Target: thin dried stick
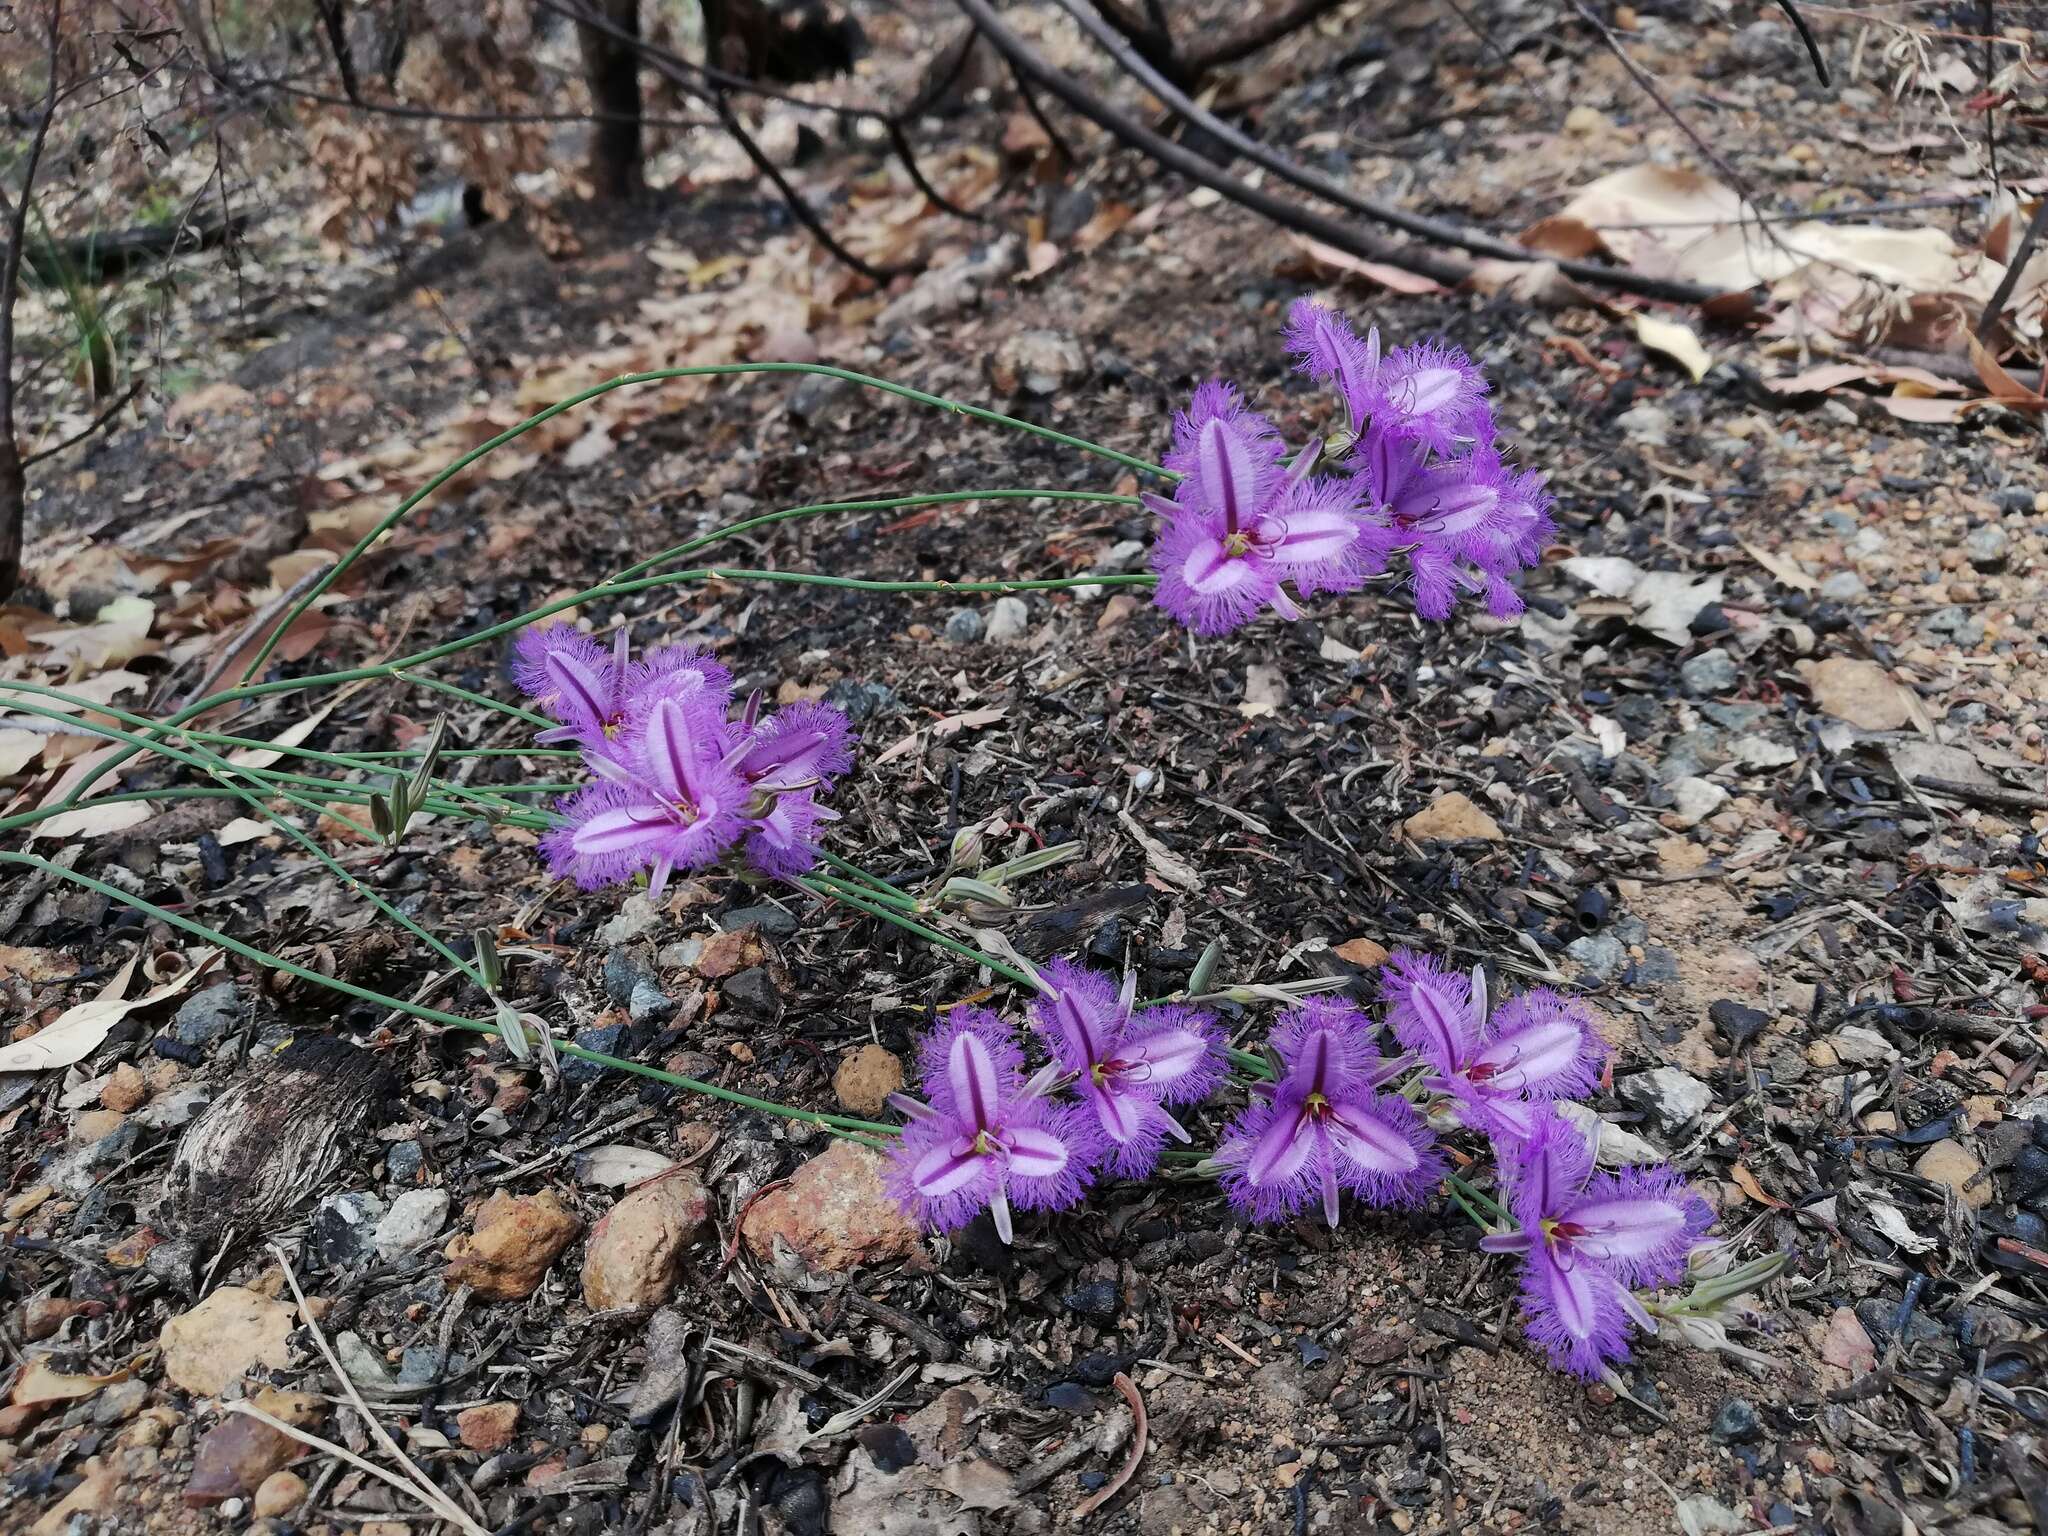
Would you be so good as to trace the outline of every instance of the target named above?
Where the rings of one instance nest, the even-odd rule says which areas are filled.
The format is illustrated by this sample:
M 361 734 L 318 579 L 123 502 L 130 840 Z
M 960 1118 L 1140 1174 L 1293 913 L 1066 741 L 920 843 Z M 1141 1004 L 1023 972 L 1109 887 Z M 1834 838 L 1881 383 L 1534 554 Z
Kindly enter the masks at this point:
M 436 1500 L 429 1500 L 420 1488 L 408 1480 L 371 1462 L 345 1447 L 282 1421 L 245 1399 L 226 1405 L 226 1411 L 250 1417 L 303 1445 L 339 1459 L 422 1503 L 435 1518 L 457 1523 L 475 1536 L 490 1536 L 489 1532 L 456 1510 Z
M 299 1307 L 301 1315 L 349 1401 L 366 1422 L 373 1437 L 415 1482 L 414 1492 L 446 1520 L 473 1536 L 492 1536 L 418 1469 L 371 1411 L 317 1323 L 283 1248 L 272 1242 L 271 1249 Z
M 1134 1383 L 1121 1371 L 1113 1376 L 1113 1383 L 1125 1399 L 1133 1414 L 1134 1425 L 1131 1449 L 1121 1469 L 1101 1490 L 1074 1508 L 1070 1518 L 1076 1524 L 1111 1500 L 1127 1486 L 1142 1460 L 1148 1445 L 1148 1419 L 1144 1402 Z

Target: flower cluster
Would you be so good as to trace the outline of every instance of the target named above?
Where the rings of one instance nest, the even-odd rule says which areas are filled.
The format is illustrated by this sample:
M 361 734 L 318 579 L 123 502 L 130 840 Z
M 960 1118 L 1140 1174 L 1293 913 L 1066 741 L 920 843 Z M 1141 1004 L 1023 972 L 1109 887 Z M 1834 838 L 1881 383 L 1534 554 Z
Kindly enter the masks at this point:
M 1431 341 L 1383 352 L 1376 329 L 1362 338 L 1335 312 L 1305 299 L 1293 305 L 1285 335 L 1304 372 L 1335 387 L 1345 415 L 1335 452 L 1313 442 L 1291 453 L 1272 421 L 1250 409 L 1234 385 L 1211 381 L 1175 419 L 1166 468 L 1181 476 L 1172 497 L 1144 497 L 1163 522 L 1152 556 L 1159 605 L 1198 634 L 1236 630 L 1267 608 L 1288 619 L 1300 613 L 1283 585 L 1291 581 L 1302 596 L 1355 590 L 1403 554 L 1416 609 L 1431 620 L 1448 618 L 1461 591 L 1480 596 L 1495 616 L 1513 616 L 1524 607 L 1513 577 L 1537 561 L 1553 527 L 1541 476 L 1509 467 L 1498 450 L 1486 379 L 1463 352 Z
M 892 1160 L 888 1187 L 917 1219 L 941 1231 L 956 1230 L 987 1208 L 1003 1241 L 1011 1239 L 1011 1208 L 1057 1210 L 1076 1204 L 1100 1171 L 1137 1179 L 1155 1170 L 1167 1138 L 1186 1143 L 1190 1136 L 1165 1107 L 1197 1102 L 1211 1093 L 1225 1075 L 1221 1035 L 1211 1016 L 1189 1007 L 1134 1008 L 1136 974 L 1127 974 L 1120 987 L 1100 973 L 1061 961 L 1047 966 L 1031 1016 L 1053 1060 L 1026 1078 L 1023 1050 L 1002 1022 L 984 1009 L 957 1007 L 919 1049 L 918 1068 L 924 1100 L 894 1094 L 889 1102 L 909 1119 Z M 1076 1097 L 1056 1100 L 1053 1093 L 1070 1086 Z
M 843 714 L 827 705 L 798 704 L 762 718 L 757 694 L 735 716 L 731 675 L 715 660 L 685 648 L 665 648 L 633 662 L 623 631 L 611 651 L 567 625 L 524 631 L 517 645 L 513 671 L 519 687 L 560 724 L 539 734 L 542 742 L 575 742 L 598 781 L 559 803 L 564 822 L 541 840 L 551 870 L 591 890 L 646 871 L 657 895 L 673 871 L 711 868 L 739 850 L 752 870 L 771 878 L 790 878 L 813 867 L 821 825 L 837 816 L 818 800 L 851 765 L 854 736 Z
M 1228 1123 L 1212 1161 L 1227 1198 L 1246 1220 L 1270 1223 L 1313 1210 L 1334 1228 L 1346 1191 L 1373 1207 L 1417 1207 L 1448 1173 L 1431 1126 L 1459 1126 L 1490 1137 L 1508 1215 L 1516 1225 L 1482 1239 L 1485 1249 L 1520 1256 L 1527 1331 L 1558 1367 L 1589 1377 L 1628 1355 L 1630 1323 L 1654 1331 L 1655 1323 L 1632 1289 L 1678 1279 L 1711 1223 L 1709 1207 L 1667 1166 L 1594 1174 L 1588 1139 L 1556 1106 L 1595 1085 L 1606 1053 L 1583 1007 L 1539 987 L 1489 1009 L 1483 970 L 1463 975 L 1405 949 L 1388 959 L 1381 980 L 1388 1029 L 1408 1054 L 1388 1057 L 1379 1049 L 1380 1025 L 1353 1003 L 1316 996 L 1283 1011 L 1267 1044 L 1272 1077 L 1248 1084 L 1248 1102 Z M 1099 1177 L 1142 1178 L 1156 1170 L 1166 1143 L 1192 1139 L 1168 1107 L 1200 1103 L 1225 1081 L 1228 1063 L 1214 1019 L 1186 1006 L 1134 1007 L 1135 983 L 1058 961 L 1044 971 L 1030 1017 L 1051 1060 L 1027 1077 L 1024 1047 L 991 1012 L 959 1007 L 921 1046 L 918 1063 L 924 1098 L 891 1097 L 908 1121 L 887 1184 L 917 1220 L 952 1231 L 988 1209 L 1004 1242 L 1011 1240 L 1013 1209 L 1061 1210 L 1076 1205 Z

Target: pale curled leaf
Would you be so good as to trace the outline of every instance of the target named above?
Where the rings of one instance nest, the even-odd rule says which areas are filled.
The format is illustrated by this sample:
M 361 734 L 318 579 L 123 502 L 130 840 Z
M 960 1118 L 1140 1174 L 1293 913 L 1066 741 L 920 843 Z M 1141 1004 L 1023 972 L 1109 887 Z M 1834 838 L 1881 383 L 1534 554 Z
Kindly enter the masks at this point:
M 128 829 L 147 820 L 156 813 L 151 803 L 140 801 L 112 801 L 87 804 L 51 817 L 34 825 L 29 832 L 29 839 L 85 840 Z
M 172 980 L 130 1001 L 121 998 L 139 960 L 140 950 L 131 956 L 98 997 L 70 1007 L 52 1023 L 35 1034 L 0 1048 L 0 1072 L 42 1071 L 71 1065 L 85 1058 L 103 1042 L 111 1029 L 132 1011 L 168 999 L 190 986 L 207 968 L 218 951 L 211 951 Z
M 1694 382 L 1701 380 L 1712 365 L 1712 357 L 1691 329 L 1680 323 L 1665 320 L 1640 312 L 1632 316 L 1633 325 L 1638 339 L 1644 347 L 1672 358 L 1684 367 Z

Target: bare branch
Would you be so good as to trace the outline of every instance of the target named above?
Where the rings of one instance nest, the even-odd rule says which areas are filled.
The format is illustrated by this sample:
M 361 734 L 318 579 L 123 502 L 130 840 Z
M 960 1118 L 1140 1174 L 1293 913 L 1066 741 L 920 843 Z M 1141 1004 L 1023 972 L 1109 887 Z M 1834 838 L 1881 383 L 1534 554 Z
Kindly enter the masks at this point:
M 23 469 L 63 452 L 92 436 L 123 410 L 142 390 L 144 381 L 136 380 L 86 426 L 58 443 L 38 450 L 21 459 Z
M 1233 32 L 1226 33 L 1212 43 L 1192 50 L 1186 57 L 1187 68 L 1197 77 L 1211 70 L 1239 61 L 1319 19 L 1342 4 L 1346 0 L 1298 0 L 1268 15 L 1258 17 Z
M 16 436 L 12 372 L 15 340 L 14 313 L 34 184 L 60 98 L 62 0 L 50 0 L 46 93 L 23 163 L 20 187 L 8 212 L 6 247 L 0 254 L 0 601 L 12 595 L 19 581 L 26 496 L 25 465 Z
M 1174 111 L 1236 152 L 1294 185 L 1347 210 L 1428 241 L 1503 260 L 1530 262 L 1548 258 L 1511 242 L 1359 196 L 1337 181 L 1308 169 L 1207 111 L 1140 59 L 1084 0 L 1057 1 L 1121 66 Z M 1270 198 L 1097 102 L 1082 87 L 1033 56 L 1016 37 L 1003 34 L 1031 63 L 1011 54 L 1013 63 L 1118 137 L 1283 225 L 1366 259 L 1390 259 L 1445 281 L 1462 281 L 1466 267 L 1437 261 L 1433 271 L 1418 248 L 1410 247 L 1393 256 L 1349 227 Z M 1697 303 L 1718 296 L 1717 290 L 1584 261 L 1557 260 L 1558 269 L 1572 278 L 1658 299 Z M 970 18 L 983 10 L 982 0 L 959 0 Z M 1175 151 L 1175 159 L 1159 154 L 1161 144 Z M 1009 53 L 993 30 L 990 39 Z

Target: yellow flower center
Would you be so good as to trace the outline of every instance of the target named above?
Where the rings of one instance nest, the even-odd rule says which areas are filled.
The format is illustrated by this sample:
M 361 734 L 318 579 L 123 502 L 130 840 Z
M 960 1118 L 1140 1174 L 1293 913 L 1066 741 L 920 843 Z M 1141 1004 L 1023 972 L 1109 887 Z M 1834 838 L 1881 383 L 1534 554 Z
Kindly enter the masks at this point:
M 1241 557 L 1247 554 L 1251 547 L 1251 538 L 1244 530 L 1234 530 L 1226 534 L 1223 543 L 1224 553 L 1229 557 Z

